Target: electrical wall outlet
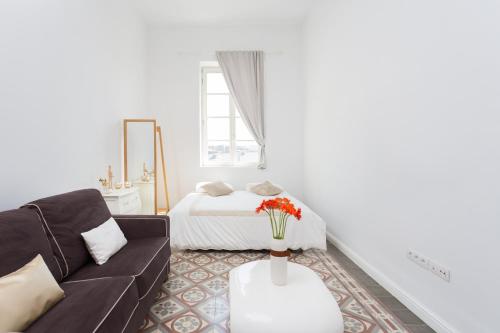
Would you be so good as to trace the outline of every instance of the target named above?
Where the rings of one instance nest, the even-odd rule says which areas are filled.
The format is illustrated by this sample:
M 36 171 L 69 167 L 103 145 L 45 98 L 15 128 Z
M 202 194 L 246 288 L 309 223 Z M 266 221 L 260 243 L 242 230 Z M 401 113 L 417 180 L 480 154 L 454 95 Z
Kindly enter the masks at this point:
M 448 282 L 450 282 L 450 278 L 451 274 L 450 270 L 436 263 L 424 256 L 420 254 L 413 250 L 409 249 L 406 254 L 407 258 L 414 262 L 423 268 L 430 271 L 439 277 Z
M 427 258 L 412 250 L 408 250 L 407 255 L 408 258 L 419 265 L 425 269 L 429 269 L 429 261 Z
M 450 270 L 443 267 L 433 262 L 430 262 L 429 264 L 429 268 L 431 272 L 432 272 L 436 275 L 444 280 L 449 282 L 450 280 L 450 274 L 451 276 Z

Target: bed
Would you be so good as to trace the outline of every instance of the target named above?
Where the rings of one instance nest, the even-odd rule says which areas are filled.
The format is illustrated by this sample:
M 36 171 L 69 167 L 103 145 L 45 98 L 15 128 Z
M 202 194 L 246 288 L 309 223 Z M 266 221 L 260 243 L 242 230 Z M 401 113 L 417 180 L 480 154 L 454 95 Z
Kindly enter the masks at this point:
M 190 193 L 177 204 L 168 214 L 171 221 L 171 246 L 176 249 L 249 250 L 255 250 L 268 249 L 272 235 L 270 224 L 267 213 L 256 214 L 255 209 L 263 200 L 273 198 L 269 196 L 262 196 L 246 191 L 235 191 L 229 195 L 213 197 L 203 193 Z M 277 197 L 287 197 L 298 207 L 302 208 L 302 220 L 298 222 L 292 217 L 288 220 L 286 238 L 289 248 L 294 250 L 301 249 L 305 250 L 313 248 L 326 250 L 326 224 L 322 219 L 303 203 L 288 193 L 284 192 Z

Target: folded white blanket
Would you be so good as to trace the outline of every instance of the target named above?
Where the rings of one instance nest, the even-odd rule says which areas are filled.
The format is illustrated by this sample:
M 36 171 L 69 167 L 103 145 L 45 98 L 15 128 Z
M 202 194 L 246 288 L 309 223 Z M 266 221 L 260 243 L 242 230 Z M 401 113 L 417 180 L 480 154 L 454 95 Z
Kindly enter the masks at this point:
M 271 196 L 268 197 L 257 195 L 253 193 L 245 191 L 236 191 L 231 194 L 217 197 L 213 197 L 203 193 L 190 194 L 193 196 L 190 208 L 190 216 L 263 216 L 268 217 L 265 212 L 258 214 L 254 211 L 260 204 L 264 200 L 275 198 Z M 286 196 L 286 193 L 281 193 L 280 196 Z

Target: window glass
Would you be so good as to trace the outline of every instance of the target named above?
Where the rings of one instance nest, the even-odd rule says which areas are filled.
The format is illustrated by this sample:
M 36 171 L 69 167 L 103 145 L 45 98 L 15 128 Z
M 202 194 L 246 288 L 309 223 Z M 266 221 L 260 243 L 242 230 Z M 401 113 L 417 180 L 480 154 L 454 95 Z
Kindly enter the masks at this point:
M 258 163 L 260 150 L 258 145 L 255 141 L 242 120 L 228 89 L 222 73 L 218 67 L 207 67 L 202 69 L 202 78 L 201 115 L 202 119 L 201 124 L 201 162 L 202 166 L 228 166 L 251 165 Z
M 207 140 L 211 141 L 216 140 L 225 140 L 230 141 L 230 118 L 207 118 Z
M 231 160 L 230 145 L 230 141 L 209 141 L 208 144 L 207 157 L 207 161 L 212 163 L 217 162 L 230 162 Z
M 229 94 L 229 91 L 222 73 L 207 73 L 207 93 L 212 94 L 216 93 L 220 93 Z
M 253 163 L 259 160 L 259 147 L 255 141 L 236 141 L 236 158 L 237 162 L 244 163 Z
M 229 95 L 207 95 L 207 117 L 218 117 L 222 116 L 229 117 L 230 115 L 229 101 L 230 99 Z

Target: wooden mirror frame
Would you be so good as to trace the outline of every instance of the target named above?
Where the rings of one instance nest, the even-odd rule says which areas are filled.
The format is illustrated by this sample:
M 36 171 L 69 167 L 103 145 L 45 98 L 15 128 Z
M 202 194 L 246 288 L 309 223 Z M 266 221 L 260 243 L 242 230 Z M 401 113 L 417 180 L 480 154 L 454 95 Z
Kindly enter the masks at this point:
M 164 150 L 163 139 L 161 128 L 160 126 L 157 126 L 157 131 L 159 143 L 161 161 L 162 165 L 162 174 L 164 191 L 166 208 L 165 214 L 167 214 L 170 210 L 170 203 L 168 189 L 167 183 L 166 162 L 164 154 Z
M 128 179 L 128 160 L 127 143 L 128 139 L 127 135 L 128 123 L 152 123 L 152 134 L 154 139 L 153 143 L 154 155 L 153 176 L 154 174 L 154 214 L 158 216 L 158 188 L 157 181 L 158 183 L 157 170 L 157 123 L 155 119 L 124 119 L 123 123 L 124 147 L 124 182 L 130 181 Z

